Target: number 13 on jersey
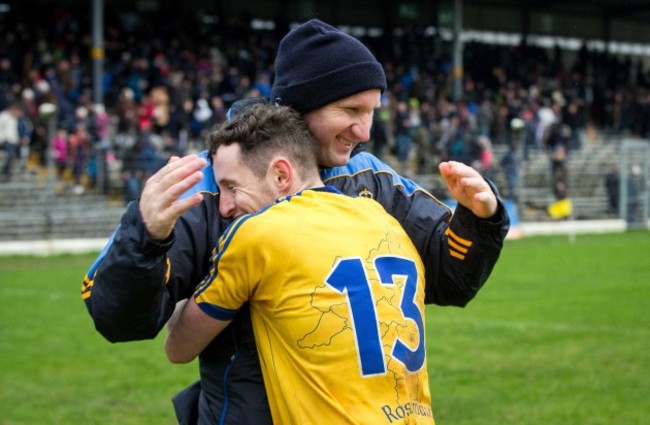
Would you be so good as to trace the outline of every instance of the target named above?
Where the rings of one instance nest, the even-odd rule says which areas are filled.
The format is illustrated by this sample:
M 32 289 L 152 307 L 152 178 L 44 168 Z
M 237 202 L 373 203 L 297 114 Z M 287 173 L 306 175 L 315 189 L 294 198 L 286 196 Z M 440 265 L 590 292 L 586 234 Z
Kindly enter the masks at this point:
M 370 281 L 360 258 L 345 258 L 337 261 L 325 282 L 340 293 L 346 294 L 352 318 L 354 335 L 360 362 L 362 376 L 385 374 L 386 370 L 379 327 L 382 318 L 378 317 L 376 301 L 373 297 Z M 398 336 L 392 348 L 392 357 L 404 364 L 408 371 L 415 372 L 422 368 L 425 360 L 424 328 L 423 313 L 416 304 L 418 277 L 417 269 L 414 261 L 403 257 L 391 256 L 378 256 L 373 260 L 379 282 L 383 285 L 395 287 L 395 277 L 401 277 L 405 280 L 399 309 L 405 319 L 415 323 L 419 336 L 417 347 L 412 349 Z

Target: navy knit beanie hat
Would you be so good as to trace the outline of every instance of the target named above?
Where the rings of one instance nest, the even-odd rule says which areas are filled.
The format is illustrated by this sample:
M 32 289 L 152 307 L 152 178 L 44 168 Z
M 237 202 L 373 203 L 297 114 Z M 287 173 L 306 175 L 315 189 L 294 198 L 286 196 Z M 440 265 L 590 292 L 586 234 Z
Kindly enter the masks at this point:
M 370 89 L 379 89 L 383 92 L 386 88 L 386 77 L 381 65 L 364 44 L 355 38 L 317 19 L 312 19 L 294 28 L 280 42 L 275 62 L 275 80 L 271 90 L 271 102 L 282 105 L 289 106 L 301 113 L 308 112 L 330 103 Z

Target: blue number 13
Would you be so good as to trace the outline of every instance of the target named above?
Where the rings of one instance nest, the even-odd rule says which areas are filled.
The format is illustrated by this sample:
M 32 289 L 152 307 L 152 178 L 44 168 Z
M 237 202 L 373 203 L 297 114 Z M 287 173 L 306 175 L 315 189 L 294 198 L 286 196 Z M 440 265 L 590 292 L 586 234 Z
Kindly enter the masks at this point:
M 386 373 L 386 369 L 379 330 L 379 323 L 370 287 L 370 283 L 360 258 L 349 258 L 338 261 L 325 282 L 340 293 L 347 293 L 353 324 L 353 328 L 363 376 Z M 401 257 L 389 256 L 381 256 L 374 259 L 375 268 L 381 283 L 385 285 L 394 285 L 394 276 L 401 276 L 405 277 L 404 290 L 400 307 L 404 317 L 415 322 L 419 335 L 418 346 L 413 350 L 398 337 L 393 348 L 392 356 L 404 364 L 409 371 L 414 372 L 423 367 L 425 356 L 424 333 L 424 324 L 421 312 L 415 303 L 417 283 L 417 270 L 415 264 L 412 260 Z

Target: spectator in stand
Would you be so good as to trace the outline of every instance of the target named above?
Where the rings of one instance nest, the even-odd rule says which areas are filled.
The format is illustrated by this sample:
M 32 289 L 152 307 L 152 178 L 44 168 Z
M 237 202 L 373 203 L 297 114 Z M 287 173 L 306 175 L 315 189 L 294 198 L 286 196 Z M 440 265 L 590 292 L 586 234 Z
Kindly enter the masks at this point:
M 19 156 L 21 165 L 20 170 L 31 170 L 31 159 L 37 160 L 43 150 L 40 151 L 32 146 L 32 141 L 34 137 L 35 128 L 38 117 L 38 106 L 35 100 L 35 95 L 32 89 L 27 88 L 21 90 L 20 97 L 20 104 L 23 111 L 22 115 L 19 119 L 19 135 L 21 139 Z
M 166 160 L 162 154 L 163 144 L 163 140 L 161 136 L 153 132 L 153 128 L 152 121 L 144 120 L 140 123 L 138 140 L 139 162 L 139 169 L 143 172 L 142 179 L 145 181 L 159 170 L 165 164 Z
M 521 113 L 521 118 L 524 122 L 523 133 L 523 158 L 526 162 L 530 157 L 530 151 L 539 149 L 537 142 L 536 130 L 539 124 L 539 121 L 536 113 L 532 110 L 527 108 Z
M 567 164 L 568 158 L 568 148 L 571 131 L 569 127 L 560 121 L 558 121 L 548 126 L 545 143 L 546 149 L 550 159 L 552 186 L 552 190 L 556 200 L 560 200 L 565 199 L 568 195 L 568 168 Z
M 161 134 L 169 128 L 170 122 L 170 100 L 169 93 L 166 87 L 160 86 L 154 86 L 150 92 L 150 97 L 153 108 L 153 114 L 151 118 L 154 130 L 157 134 Z
M 418 130 L 419 136 L 419 141 L 417 163 L 417 173 L 427 175 L 435 172 L 435 167 L 439 162 L 438 157 L 439 153 L 435 149 L 435 141 L 438 136 L 436 123 L 435 110 L 429 102 L 423 101 L 420 106 L 420 126 Z
M 486 136 L 482 135 L 478 135 L 476 138 L 477 143 L 479 148 L 480 156 L 478 163 L 478 169 L 482 176 L 488 180 L 492 180 L 493 178 L 494 155 L 491 140 Z
M 447 130 L 448 134 L 446 138 L 446 158 L 451 161 L 456 161 L 465 164 L 471 164 L 470 153 L 470 148 L 472 144 L 472 133 L 468 119 L 463 117 L 454 112 L 450 118 L 449 128 Z
M 59 128 L 54 137 L 52 143 L 55 167 L 57 176 L 60 182 L 64 182 L 66 177 L 66 173 L 68 169 L 70 161 L 70 148 L 69 144 L 68 133 L 65 128 Z
M 515 148 L 512 144 L 510 144 L 506 153 L 502 158 L 499 164 L 504 174 L 507 186 L 506 198 L 517 200 L 518 196 L 519 177 L 518 170 L 518 162 L 517 153 Z
M 193 118 L 191 127 L 192 131 L 192 136 L 195 138 L 201 138 L 204 134 L 209 128 L 213 114 L 213 112 L 206 98 L 201 97 L 196 101 L 193 112 L 192 116 Z
M 94 130 L 94 138 L 95 142 L 91 153 L 95 166 L 95 170 L 94 177 L 90 183 L 91 187 L 95 189 L 101 194 L 108 195 L 109 185 L 109 164 L 113 156 L 111 151 L 112 145 L 110 138 L 110 117 L 103 104 L 91 105 L 90 115 Z
M 85 191 L 85 184 L 84 177 L 88 177 L 88 165 L 92 144 L 91 136 L 87 129 L 85 122 L 80 122 L 76 124 L 74 132 L 70 136 L 70 154 L 72 166 L 72 176 L 75 184 L 74 193 L 81 194 Z
M 19 121 L 23 114 L 20 104 L 17 102 L 13 102 L 4 110 L 0 112 L 0 144 L 4 150 L 6 158 L 2 170 L 2 175 L 3 181 L 8 182 L 12 180 L 13 166 L 20 153 L 21 136 L 19 132 Z
M 388 144 L 389 139 L 388 136 L 388 132 L 390 116 L 390 112 L 384 104 L 384 96 L 382 96 L 382 106 L 376 110 L 373 116 L 373 123 L 371 129 L 372 152 L 377 158 L 382 159 L 384 155 L 385 148 Z
M 0 111 L 7 109 L 10 105 L 14 97 L 12 93 L 15 89 L 15 86 L 19 85 L 20 78 L 14 70 L 13 62 L 9 57 L 2 55 L 0 57 Z M 0 54 L 2 53 L 0 49 Z
M 130 139 L 132 144 L 125 146 L 125 147 L 122 157 L 122 163 L 121 172 L 124 189 L 124 202 L 126 206 L 132 201 L 136 200 L 141 193 L 144 177 L 144 173 L 141 167 L 140 157 L 141 155 L 141 144 L 135 139 Z
M 492 138 L 494 134 L 493 130 L 495 118 L 495 108 L 492 102 L 488 98 L 484 98 L 481 102 L 476 114 L 477 114 L 477 127 L 479 135 L 487 137 Z
M 560 119 L 559 118 L 556 112 L 561 108 L 558 104 L 554 103 L 547 99 L 545 99 L 540 107 L 537 111 L 537 119 L 538 125 L 536 129 L 535 139 L 536 145 L 542 151 L 546 146 L 546 142 L 548 138 L 549 128 Z
M 412 119 L 408 102 L 404 100 L 398 100 L 396 107 L 395 116 L 393 122 L 395 145 L 395 154 L 400 166 L 400 172 L 407 175 L 411 175 L 411 171 L 409 167 L 409 155 L 411 151 L 413 142 L 412 137 L 412 129 L 413 131 Z
M 220 96 L 216 95 L 211 97 L 210 106 L 212 114 L 208 122 L 205 123 L 205 127 L 208 131 L 223 123 L 226 121 L 226 116 L 227 110 L 224 103 L 223 98 Z
M 134 98 L 133 91 L 129 88 L 123 88 L 120 93 L 119 98 L 115 107 L 115 112 L 117 119 L 117 124 L 116 131 L 118 135 L 128 134 L 135 130 L 139 120 L 138 105 Z
M 34 127 L 33 123 L 26 111 L 26 104 L 25 99 L 22 99 L 21 104 L 21 113 L 18 119 L 19 149 L 18 156 L 20 165 L 18 168 L 18 172 L 23 172 L 27 169 L 27 165 L 30 155 L 30 143 L 33 137 Z

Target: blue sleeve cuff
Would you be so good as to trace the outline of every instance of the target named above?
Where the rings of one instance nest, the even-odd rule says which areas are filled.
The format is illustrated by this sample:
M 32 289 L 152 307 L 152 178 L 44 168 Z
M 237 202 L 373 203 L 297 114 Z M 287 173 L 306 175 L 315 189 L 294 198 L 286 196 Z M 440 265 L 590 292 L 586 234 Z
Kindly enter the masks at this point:
M 233 320 L 239 311 L 239 309 L 233 310 L 224 308 L 211 304 L 204 302 L 200 302 L 202 303 L 198 303 L 199 308 L 205 313 L 211 317 L 216 319 L 225 321 L 229 320 Z

